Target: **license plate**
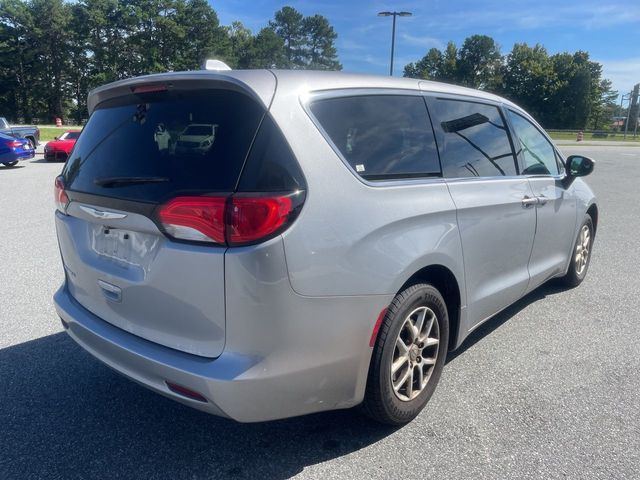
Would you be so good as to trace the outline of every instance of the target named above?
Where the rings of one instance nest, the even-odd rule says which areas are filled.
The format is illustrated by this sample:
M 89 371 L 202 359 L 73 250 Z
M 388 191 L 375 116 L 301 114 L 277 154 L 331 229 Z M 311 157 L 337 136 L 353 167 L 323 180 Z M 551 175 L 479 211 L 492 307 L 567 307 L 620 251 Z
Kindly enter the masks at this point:
M 110 260 L 124 267 L 131 265 L 132 243 L 132 232 L 124 230 L 105 227 L 94 226 L 92 234 L 92 248 L 97 254 Z

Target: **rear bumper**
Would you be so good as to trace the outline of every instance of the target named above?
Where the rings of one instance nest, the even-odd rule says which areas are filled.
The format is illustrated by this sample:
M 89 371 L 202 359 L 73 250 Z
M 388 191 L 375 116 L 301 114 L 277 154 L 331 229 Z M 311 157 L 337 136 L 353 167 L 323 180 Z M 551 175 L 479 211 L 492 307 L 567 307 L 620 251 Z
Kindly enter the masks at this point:
M 32 158 L 36 155 L 34 150 L 22 150 L 17 152 L 10 152 L 1 156 L 0 157 L 0 163 L 11 163 L 17 161 L 27 160 Z
M 67 152 L 61 151 L 47 151 L 44 155 L 46 161 L 65 161 L 67 160 L 68 156 Z
M 226 351 L 216 359 L 201 357 L 162 346 L 133 335 L 98 318 L 75 301 L 64 285 L 53 297 L 57 312 L 65 324 L 67 332 L 77 343 L 95 357 L 118 372 L 144 386 L 191 407 L 241 422 L 257 422 L 302 415 L 319 411 L 351 407 L 362 402 L 371 352 L 368 346 L 368 337 L 363 339 L 362 348 L 353 348 L 340 354 L 318 356 L 316 352 L 292 351 L 284 341 L 282 348 L 270 355 L 242 353 Z M 206 403 L 185 397 L 170 390 L 165 382 L 174 383 L 197 392 L 207 399 Z M 377 309 L 379 303 L 388 300 L 374 297 L 372 308 Z M 368 320 L 363 335 L 370 329 Z

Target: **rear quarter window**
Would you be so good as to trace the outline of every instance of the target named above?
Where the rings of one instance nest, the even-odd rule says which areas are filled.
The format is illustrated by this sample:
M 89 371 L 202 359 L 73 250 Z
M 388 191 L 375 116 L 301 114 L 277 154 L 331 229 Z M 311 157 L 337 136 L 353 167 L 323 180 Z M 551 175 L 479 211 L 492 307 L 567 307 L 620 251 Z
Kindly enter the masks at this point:
M 310 110 L 326 134 L 345 160 L 358 175 L 367 180 L 381 180 L 440 176 L 440 166 L 434 136 L 424 101 L 421 96 L 385 95 L 363 95 L 350 97 L 340 97 L 318 100 L 311 104 Z

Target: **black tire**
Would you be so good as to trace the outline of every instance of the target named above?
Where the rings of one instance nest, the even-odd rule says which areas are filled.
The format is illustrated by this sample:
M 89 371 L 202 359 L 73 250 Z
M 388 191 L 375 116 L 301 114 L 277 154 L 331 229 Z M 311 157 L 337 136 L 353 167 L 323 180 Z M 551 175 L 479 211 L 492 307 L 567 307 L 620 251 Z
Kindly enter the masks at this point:
M 576 239 L 573 245 L 571 253 L 571 260 L 567 274 L 559 279 L 560 283 L 567 288 L 574 288 L 581 284 L 586 276 L 590 262 L 593 247 L 594 235 L 593 221 L 587 213 L 581 225 Z M 589 243 L 586 256 L 586 263 L 584 264 L 584 268 L 580 269 L 580 263 L 577 258 L 578 245 L 581 241 L 582 237 L 582 232 L 586 225 L 589 231 Z
M 403 425 L 414 419 L 426 405 L 435 390 L 442 371 L 448 350 L 449 326 L 448 315 L 445 301 L 437 289 L 427 283 L 419 283 L 411 286 L 396 295 L 388 309 L 381 325 L 372 356 L 364 401 L 362 405 L 363 412 L 373 419 L 381 423 L 395 425 Z M 415 398 L 402 400 L 393 389 L 391 367 L 396 349 L 396 342 L 405 323 L 410 314 L 420 307 L 425 307 L 434 314 L 437 325 L 439 340 L 436 351 L 431 351 L 430 355 L 435 355 L 435 363 L 427 370 L 428 375 L 425 385 Z M 418 356 L 416 362 L 427 361 Z
M 7 167 L 15 167 L 13 166 L 17 165 L 18 161 L 14 161 L 12 162 L 8 162 L 4 164 Z

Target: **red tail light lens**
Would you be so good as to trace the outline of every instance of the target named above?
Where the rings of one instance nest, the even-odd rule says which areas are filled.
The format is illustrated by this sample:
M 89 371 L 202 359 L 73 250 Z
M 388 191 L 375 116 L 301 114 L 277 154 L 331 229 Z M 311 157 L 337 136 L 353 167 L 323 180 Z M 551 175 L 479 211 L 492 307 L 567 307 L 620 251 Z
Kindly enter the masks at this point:
M 23 146 L 24 146 L 24 142 L 18 141 L 13 141 L 9 143 L 9 146 L 12 148 L 19 148 Z
M 159 211 L 159 218 L 166 231 L 172 236 L 179 239 L 210 242 L 225 244 L 225 235 L 224 216 L 227 197 L 177 197 L 161 207 Z
M 67 207 L 69 203 L 69 198 L 65 191 L 64 180 L 62 176 L 58 176 L 55 180 L 54 185 L 54 200 L 56 207 L 61 213 L 66 214 Z
M 230 244 L 234 245 L 254 242 L 270 235 L 281 227 L 286 221 L 292 210 L 292 204 L 290 196 L 261 197 L 232 197 L 229 219 L 228 240 Z
M 276 234 L 293 219 L 296 208 L 304 199 L 303 191 L 288 195 L 232 196 L 216 197 L 178 197 L 161 206 L 158 212 L 158 217 L 165 231 L 173 238 L 184 240 L 211 242 L 223 245 L 236 246 L 256 243 Z

